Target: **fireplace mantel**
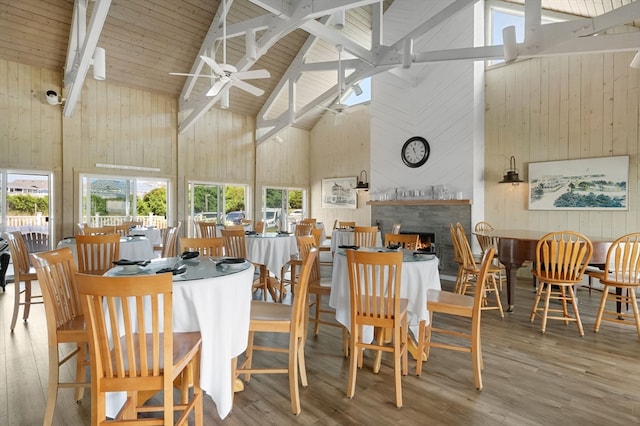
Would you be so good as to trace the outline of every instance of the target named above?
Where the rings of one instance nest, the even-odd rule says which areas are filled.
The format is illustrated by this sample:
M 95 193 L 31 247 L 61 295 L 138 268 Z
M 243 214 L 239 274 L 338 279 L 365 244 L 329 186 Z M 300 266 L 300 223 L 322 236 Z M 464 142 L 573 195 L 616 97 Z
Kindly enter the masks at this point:
M 442 205 L 446 205 L 450 206 L 455 205 L 471 205 L 471 200 L 426 200 L 413 199 L 409 200 L 396 200 L 374 201 L 369 201 L 365 204 L 375 206 L 411 206 L 422 205 L 427 206 Z

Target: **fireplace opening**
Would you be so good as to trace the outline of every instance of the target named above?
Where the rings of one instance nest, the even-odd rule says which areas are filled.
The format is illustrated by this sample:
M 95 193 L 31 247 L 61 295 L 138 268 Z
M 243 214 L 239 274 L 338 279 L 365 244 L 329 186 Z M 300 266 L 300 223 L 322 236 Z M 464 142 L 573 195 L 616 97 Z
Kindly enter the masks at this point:
M 427 232 L 415 231 L 407 230 L 403 230 L 399 233 L 404 234 L 418 234 L 419 238 L 418 249 L 429 249 L 430 252 L 436 253 L 436 248 L 435 233 Z

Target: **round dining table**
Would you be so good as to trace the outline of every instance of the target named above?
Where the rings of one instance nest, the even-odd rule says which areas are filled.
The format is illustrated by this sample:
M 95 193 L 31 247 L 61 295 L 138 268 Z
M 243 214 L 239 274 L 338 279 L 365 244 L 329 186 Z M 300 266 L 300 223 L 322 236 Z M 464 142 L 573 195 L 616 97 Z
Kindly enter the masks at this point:
M 162 234 L 160 229 L 155 227 L 136 227 L 129 228 L 129 236 L 143 236 L 150 240 L 151 244 L 155 246 L 162 244 Z
M 153 274 L 164 268 L 175 268 L 186 264 L 186 273 L 173 275 L 173 331 L 178 332 L 200 331 L 202 340 L 200 375 L 201 388 L 215 401 L 218 414 L 222 420 L 230 413 L 233 402 L 233 365 L 235 358 L 246 350 L 248 340 L 254 267 L 249 261 L 238 265 L 226 265 L 219 262 L 221 258 L 200 257 L 182 261 L 178 258 L 156 258 L 144 267 L 129 267 L 117 266 L 106 272 L 105 276 Z M 107 415 L 112 416 L 117 413 L 127 394 L 114 393 L 107 396 Z
M 294 256 L 298 254 L 297 242 L 295 236 L 289 234 L 279 233 L 263 233 L 261 234 L 247 235 L 246 238 L 247 259 L 255 263 L 265 265 L 273 275 L 280 279 L 281 267 L 290 260 L 292 255 Z
M 439 262 L 438 258 L 432 255 L 426 256 L 420 255 L 414 256 L 412 251 L 403 249 L 403 257 L 400 294 L 402 298 L 408 299 L 408 324 L 414 336 L 418 336 L 418 325 L 421 320 L 425 320 L 429 325 L 429 314 L 427 308 L 427 290 L 432 289 L 441 290 L 441 285 L 438 267 Z M 336 310 L 336 320 L 350 330 L 350 288 L 345 249 L 338 249 L 334 257 L 331 294 L 330 292 L 329 306 Z M 373 327 L 363 327 L 363 341 L 367 343 L 373 340 Z M 379 251 L 387 249 L 381 248 L 359 248 L 358 251 Z

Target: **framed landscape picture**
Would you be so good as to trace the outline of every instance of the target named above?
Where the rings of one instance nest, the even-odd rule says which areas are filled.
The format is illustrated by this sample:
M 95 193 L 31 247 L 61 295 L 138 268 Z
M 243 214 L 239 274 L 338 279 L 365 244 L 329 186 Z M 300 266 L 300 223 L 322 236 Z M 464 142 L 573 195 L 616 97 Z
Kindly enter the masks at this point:
M 628 210 L 628 178 L 629 156 L 616 156 L 574 160 L 554 161 L 534 163 L 529 163 L 529 210 Z
M 344 208 L 353 209 L 357 208 L 357 198 L 355 188 L 357 181 L 357 177 L 344 177 L 342 178 L 330 178 L 322 179 L 322 208 Z

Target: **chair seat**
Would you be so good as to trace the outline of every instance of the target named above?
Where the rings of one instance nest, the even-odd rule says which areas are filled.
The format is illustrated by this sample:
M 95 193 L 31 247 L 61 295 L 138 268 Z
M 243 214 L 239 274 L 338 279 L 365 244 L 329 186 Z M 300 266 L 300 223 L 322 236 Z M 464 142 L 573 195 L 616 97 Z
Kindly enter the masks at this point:
M 291 305 L 260 301 L 254 301 L 251 302 L 251 319 L 252 323 L 255 321 L 273 321 L 271 322 L 280 321 L 290 321 L 291 317 Z
M 473 308 L 474 298 L 470 296 L 445 291 L 433 290 L 428 290 L 427 302 L 429 310 L 438 305 L 444 308 L 457 309 L 468 309 L 470 315 Z

